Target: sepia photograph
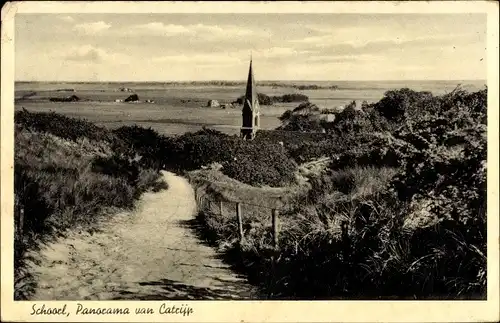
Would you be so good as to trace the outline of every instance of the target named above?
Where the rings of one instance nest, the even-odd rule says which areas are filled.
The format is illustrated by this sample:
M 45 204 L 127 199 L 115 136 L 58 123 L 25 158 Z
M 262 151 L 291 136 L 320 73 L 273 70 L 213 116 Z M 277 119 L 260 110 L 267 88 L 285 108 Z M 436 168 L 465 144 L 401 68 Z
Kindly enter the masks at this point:
M 489 200 L 487 175 L 495 165 L 488 162 L 489 107 L 491 86 L 487 75 L 498 58 L 488 54 L 488 12 L 347 12 L 328 10 L 282 12 L 255 10 L 230 12 L 170 11 L 120 12 L 115 2 L 115 11 L 17 12 L 13 24 L 13 71 L 12 232 L 13 255 L 10 299 L 31 302 L 25 314 L 31 320 L 52 315 L 70 315 L 152 314 L 153 309 L 140 311 L 108 305 L 87 305 L 86 301 L 159 301 L 153 314 L 178 314 L 182 317 L 196 312 L 196 301 L 352 301 L 489 300 L 488 281 L 494 278 L 489 271 L 487 217 L 499 215 L 487 213 Z

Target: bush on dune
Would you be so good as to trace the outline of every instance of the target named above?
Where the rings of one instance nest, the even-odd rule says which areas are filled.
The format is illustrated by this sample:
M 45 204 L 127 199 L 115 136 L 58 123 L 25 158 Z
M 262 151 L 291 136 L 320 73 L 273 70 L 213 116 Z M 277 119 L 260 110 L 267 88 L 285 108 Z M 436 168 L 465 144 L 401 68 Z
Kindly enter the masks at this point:
M 15 192 L 23 203 L 25 221 L 30 221 L 31 216 L 41 227 L 45 226 L 43 218 L 51 213 L 57 220 L 57 215 L 69 208 L 75 209 L 75 217 L 78 212 L 93 212 L 102 207 L 129 207 L 133 203 L 135 187 L 138 177 L 138 168 L 133 172 L 133 168 L 123 164 L 116 164 L 116 160 L 112 157 L 94 156 L 86 156 L 75 150 L 68 149 L 68 153 L 55 158 L 56 154 L 47 154 L 47 158 L 35 157 L 42 151 L 55 149 L 63 150 L 65 146 L 63 142 L 44 140 L 44 134 L 36 134 L 27 138 L 21 135 L 16 138 L 16 167 L 15 178 L 16 188 Z M 37 192 L 37 200 L 48 207 L 38 210 L 34 208 L 26 208 L 27 203 L 31 203 L 32 197 L 24 199 L 25 190 Z M 107 174 L 101 172 L 90 166 L 91 164 L 105 166 Z M 54 224 L 61 229 L 69 228 L 62 221 L 55 221 Z M 26 233 L 36 232 L 44 230 L 26 230 Z M 109 158 L 115 163 L 113 168 Z M 29 142 L 23 141 L 29 138 Z M 39 142 L 34 138 L 40 138 Z M 130 176 L 134 172 L 136 176 Z
M 263 106 L 269 105 L 273 105 L 274 103 L 274 102 L 273 98 L 263 93 L 258 93 L 258 100 L 260 105 L 265 105 Z M 242 105 L 243 103 L 244 105 L 245 95 L 242 95 L 235 100 L 234 103 Z
M 281 126 L 277 130 L 293 131 L 308 132 L 323 132 L 322 121 L 320 118 L 321 112 L 319 107 L 309 102 L 304 102 L 292 110 L 288 110 L 283 113 L 279 118 L 281 122 Z
M 185 170 L 193 170 L 215 163 L 223 164 L 223 173 L 246 184 L 278 186 L 289 184 L 294 177 L 296 166 L 288 157 L 285 150 L 278 144 L 270 144 L 258 141 L 245 141 L 233 136 L 229 136 L 213 130 L 203 130 L 198 132 L 183 135 L 174 139 L 175 143 L 169 162 L 177 168 Z
M 122 158 L 137 159 L 137 164 L 145 168 L 149 168 L 158 170 L 163 168 L 164 160 L 168 146 L 170 142 L 167 137 L 161 135 L 151 128 L 143 128 L 136 125 L 131 126 L 124 126 L 113 130 L 113 134 L 120 138 L 120 141 L 115 144 L 114 149 L 118 154 L 123 154 Z
M 40 132 L 47 132 L 61 138 L 75 141 L 76 139 L 84 137 L 90 140 L 111 142 L 114 139 L 110 131 L 104 128 L 87 121 L 79 119 L 67 117 L 63 115 L 54 112 L 46 113 L 42 112 L 38 113 L 32 113 L 26 110 L 24 110 L 15 112 L 15 123 L 25 128 Z
M 144 151 L 133 149 L 129 142 L 119 139 L 111 132 L 86 121 L 74 119 L 52 113 L 31 113 L 27 111 L 16 112 L 15 121 L 15 167 L 14 171 L 15 197 L 15 299 L 26 299 L 33 290 L 34 282 L 25 265 L 27 248 L 36 249 L 38 244 L 51 239 L 71 228 L 80 227 L 92 230 L 107 208 L 131 208 L 141 193 L 149 189 L 157 190 L 167 187 L 159 181 L 160 175 L 157 169 L 149 168 L 134 158 Z
M 294 181 L 297 165 L 288 157 L 285 149 L 280 144 L 272 144 L 248 142 L 242 142 L 240 147 L 235 152 L 233 158 L 223 163 L 223 173 L 244 183 L 252 185 L 286 186 Z
M 224 174 L 241 182 L 257 186 L 287 186 L 294 182 L 297 164 L 325 156 L 332 159 L 325 171 L 307 176 L 309 192 L 298 197 L 289 210 L 282 210 L 279 253 L 272 252 L 272 233 L 268 216 L 253 214 L 244 220 L 245 244 L 237 245 L 234 217 L 207 212 L 201 215 L 209 234 L 232 254 L 237 253 L 247 274 L 274 298 L 432 298 L 484 298 L 486 287 L 486 115 L 487 90 L 470 93 L 459 89 L 442 96 L 402 89 L 388 92 L 378 103 L 364 105 L 361 110 L 349 107 L 337 114 L 334 122 L 326 124 L 319 117 L 321 110 L 308 102 L 282 114 L 282 129 L 275 132 L 259 131 L 254 141 L 247 141 L 208 129 L 169 138 L 160 135 L 153 130 L 136 127 L 123 127 L 111 132 L 102 132 L 105 144 L 92 132 L 105 131 L 80 122 L 68 123 L 77 130 L 65 130 L 58 116 L 53 120 L 44 115 L 39 122 L 29 113 L 15 115 L 21 124 L 16 135 L 16 204 L 24 207 L 27 229 L 40 233 L 50 227 L 64 228 L 93 221 L 92 210 L 97 210 L 97 205 L 126 207 L 147 188 L 157 185 L 158 169 L 164 168 L 180 172 L 220 162 Z M 53 135 L 35 136 L 26 130 L 48 132 Z M 77 144 L 88 134 L 93 141 Z M 102 148 L 91 149 L 92 143 L 101 142 Z
M 201 168 L 202 166 L 206 166 L 215 162 L 222 163 L 231 160 L 238 143 L 239 139 L 234 137 L 229 136 L 217 131 L 205 129 L 197 132 L 185 134 L 174 139 L 174 144 L 170 156 L 169 162 L 177 168 L 185 170 L 192 170 Z
M 431 92 L 417 92 L 407 88 L 403 88 L 403 89 L 387 91 L 379 102 L 375 104 L 375 108 L 383 117 L 392 122 L 400 122 L 405 118 L 414 118 L 418 113 L 422 112 L 420 108 L 422 105 L 432 104 L 434 97 Z
M 322 154 L 333 157 L 330 166 L 325 172 L 310 178 L 311 188 L 307 197 L 298 201 L 293 211 L 281 215 L 280 246 L 278 260 L 273 264 L 267 251 L 271 246 L 258 242 L 269 238 L 267 218 L 254 226 L 264 228 L 246 232 L 248 239 L 243 247 L 232 246 L 244 256 L 245 271 L 275 298 L 342 298 L 363 297 L 368 299 L 381 298 L 464 298 L 482 299 L 486 294 L 486 90 L 470 93 L 460 90 L 441 96 L 404 89 L 390 92 L 377 104 L 365 105 L 364 112 L 348 111 L 338 119 L 337 129 L 347 129 L 343 140 L 332 133 L 328 139 L 285 145 L 288 154 L 304 160 Z M 220 228 L 216 233 L 220 241 L 229 241 L 230 232 Z M 427 221 L 419 222 L 414 219 L 427 216 Z
M 127 208 L 132 206 L 134 200 L 136 189 L 123 179 L 94 173 L 89 171 L 80 160 L 75 160 L 75 168 L 60 167 L 56 165 L 40 164 L 35 165 L 27 164 L 16 158 L 14 183 L 16 205 L 14 214 L 16 226 L 15 231 L 15 299 L 26 299 L 33 291 L 34 281 L 24 265 L 26 249 L 36 250 L 38 243 L 47 241 L 68 229 L 79 227 L 92 228 L 103 210 L 108 207 L 114 207 Z
M 246 184 L 275 186 L 286 185 L 293 181 L 296 168 L 295 162 L 291 161 L 283 147 L 276 143 L 272 144 L 261 141 L 245 141 L 235 136 L 230 136 L 214 130 L 205 129 L 192 133 L 186 133 L 177 137 L 169 138 L 158 135 L 154 130 L 140 128 L 122 127 L 116 133 L 128 143 L 142 154 L 139 163 L 143 163 L 143 159 L 150 160 L 147 164 L 160 165 L 167 169 L 179 172 L 192 171 L 217 162 L 223 166 L 223 173 Z
M 348 106 L 343 110 L 339 113 L 336 114 L 334 122 L 328 125 L 327 129 L 337 134 L 338 135 L 348 133 L 352 134 L 356 134 L 362 132 L 373 132 L 377 130 L 373 124 L 370 118 L 369 114 L 362 110 L 358 110 L 351 106 Z
M 49 114 L 56 119 L 51 121 L 47 114 L 41 114 L 41 121 L 36 121 L 37 114 L 32 113 L 29 117 L 33 122 L 26 123 L 24 119 L 20 119 L 21 125 L 16 125 L 15 175 L 16 187 L 16 194 L 24 195 L 25 187 L 35 187 L 40 200 L 47 205 L 47 212 L 57 218 L 64 210 L 73 209 L 75 216 L 80 212 L 93 212 L 104 207 L 130 207 L 135 199 L 147 188 L 155 185 L 159 175 L 157 170 L 144 167 L 137 158 L 142 151 L 134 151 L 134 155 L 124 153 L 111 149 L 117 140 L 105 141 L 109 138 L 113 138 L 113 134 L 108 133 L 104 138 L 104 143 L 95 139 L 91 142 L 81 141 L 81 137 L 86 135 L 88 131 L 95 130 L 92 125 L 84 121 L 68 118 L 70 122 L 66 125 L 67 129 L 63 130 L 60 121 L 66 119 L 56 114 Z M 39 132 L 23 129 L 23 127 L 36 128 L 38 123 L 44 125 L 45 132 Z M 66 138 L 80 141 L 76 143 L 54 135 L 63 132 Z M 55 225 L 63 229 L 69 227 L 56 221 Z M 30 211 L 25 210 L 25 220 L 29 221 Z M 37 215 L 35 211 L 32 216 L 43 216 L 43 212 Z M 20 199 L 27 204 L 30 199 Z M 147 180 L 140 177 L 147 174 Z M 42 219 L 39 224 L 43 225 Z
M 384 151 L 392 151 L 400 169 L 388 186 L 363 199 L 353 214 L 367 225 L 376 228 L 375 235 L 378 244 L 364 238 L 358 241 L 367 246 L 380 246 L 357 262 L 366 267 L 368 280 L 361 280 L 363 291 L 373 290 L 386 297 L 400 295 L 400 291 L 406 291 L 408 297 L 483 297 L 486 285 L 485 267 L 486 242 L 485 197 L 486 128 L 480 124 L 485 118 L 486 90 L 472 94 L 461 91 L 455 91 L 445 96 L 431 98 L 427 93 L 411 108 L 421 112 L 409 116 L 404 125 L 385 138 L 385 142 L 365 148 L 368 154 L 362 154 L 353 160 L 368 156 L 373 160 L 377 160 L 373 154 L 383 155 Z M 438 219 L 434 227 L 408 228 L 410 206 L 421 206 L 423 201 L 430 201 L 425 208 Z M 355 256 L 359 248 L 353 245 L 351 249 Z M 360 228 L 351 228 L 349 232 L 360 232 Z M 324 217 L 332 217 L 334 213 L 327 212 Z M 383 222 L 382 213 L 390 222 Z
M 297 93 L 292 93 L 290 94 L 285 94 L 281 96 L 273 96 L 272 99 L 275 102 L 287 103 L 296 102 L 305 102 L 309 101 L 309 97 L 303 94 Z
M 309 101 L 309 97 L 303 94 L 298 93 L 294 93 L 286 94 L 279 96 L 269 96 L 263 93 L 258 93 L 259 104 L 264 106 L 271 105 L 275 103 L 282 103 L 301 102 L 305 102 Z M 244 95 L 236 99 L 233 103 L 243 104 L 245 99 Z
M 257 141 L 271 143 L 278 143 L 282 142 L 285 148 L 291 146 L 300 144 L 304 142 L 309 142 L 327 140 L 334 139 L 326 133 L 302 132 L 294 132 L 282 130 L 265 130 L 261 129 L 257 131 L 254 141 L 257 142 Z

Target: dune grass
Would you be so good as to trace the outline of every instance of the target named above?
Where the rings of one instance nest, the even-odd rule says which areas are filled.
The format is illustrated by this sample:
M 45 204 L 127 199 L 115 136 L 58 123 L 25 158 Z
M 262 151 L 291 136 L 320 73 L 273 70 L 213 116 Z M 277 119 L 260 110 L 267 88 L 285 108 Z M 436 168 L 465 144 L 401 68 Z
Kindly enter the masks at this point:
M 405 224 L 411 214 L 408 205 L 403 205 L 382 193 L 397 173 L 395 168 L 353 167 L 321 177 L 328 178 L 328 183 L 312 180 L 308 197 L 296 201 L 293 209 L 279 215 L 279 249 L 274 251 L 270 211 L 266 209 L 243 212 L 244 241 L 240 244 L 234 208 L 226 210 L 221 214 L 217 203 L 203 206 L 198 217 L 206 228 L 208 237 L 237 269 L 246 274 L 253 283 L 258 284 L 270 299 L 345 299 L 360 298 L 364 299 L 465 298 L 483 298 L 485 285 L 477 286 L 470 282 L 482 278 L 475 277 L 473 273 L 486 274 L 478 269 L 485 260 L 484 255 L 473 246 L 466 246 L 460 238 L 466 228 L 451 222 L 434 223 L 434 226 L 415 226 L 410 228 Z M 468 272 L 454 266 L 454 257 L 462 258 Z M 443 275 L 449 275 L 450 279 L 443 279 Z
M 270 299 L 486 299 L 486 105 L 487 89 L 472 94 L 460 89 L 439 97 L 404 89 L 387 92 L 387 98 L 367 108 L 374 111 L 349 112 L 337 131 L 352 123 L 357 127 L 344 135 L 350 138 L 349 145 L 337 145 L 336 141 L 311 142 L 315 149 L 309 157 L 330 156 L 331 162 L 327 170 L 316 173 L 301 172 L 303 176 L 309 176 L 310 191 L 291 200 L 291 210 L 280 214 L 279 248 L 273 251 L 269 216 L 249 216 L 246 222 L 244 243 L 239 244 L 235 236 L 235 218 L 202 208 L 199 216 L 210 236 L 217 244 L 224 245 L 228 259 L 266 291 Z
M 208 239 L 217 245 L 232 264 L 273 299 L 392 299 L 457 299 L 484 299 L 486 295 L 486 89 L 472 94 L 461 90 L 437 97 L 427 93 L 402 89 L 388 92 L 380 102 L 366 106 L 364 111 L 347 110 L 332 126 L 328 137 L 316 142 L 313 138 L 303 144 L 295 141 L 294 133 L 272 139 L 274 134 L 270 132 L 250 143 L 242 143 L 215 132 L 205 130 L 172 139 L 162 137 L 150 129 L 124 128 L 123 134 L 134 143 L 121 145 L 112 134 L 106 142 L 95 143 L 83 135 L 95 129 L 78 122 L 78 136 L 66 135 L 64 127 L 56 127 L 68 142 L 47 136 L 33 152 L 27 143 L 19 154 L 18 178 L 29 183 L 16 189 L 29 219 L 36 217 L 33 209 L 49 215 L 62 210 L 70 214 L 63 222 L 70 226 L 89 218 L 82 209 L 71 209 L 77 199 L 92 209 L 92 204 L 127 207 L 128 197 L 137 198 L 141 187 L 148 187 L 155 177 L 155 169 L 143 166 L 164 164 L 179 172 L 194 171 L 187 174 L 196 191 L 200 222 Z M 295 164 L 324 156 L 330 157 L 330 164 L 312 171 L 305 170 Z M 270 217 L 271 209 L 279 209 L 279 246 L 274 249 Z M 239 242 L 234 202 L 242 203 L 244 240 Z M 215 162 L 221 163 L 223 169 L 195 171 Z M 132 156 L 139 151 L 148 163 L 137 163 Z M 39 131 L 43 130 L 35 119 L 26 118 Z M 157 139 L 152 141 L 143 137 L 146 133 Z M 59 147 L 51 151 L 46 149 L 46 145 Z M 48 223 L 37 219 L 37 225 Z
M 52 114 L 40 115 L 23 112 L 20 118 L 16 118 L 15 139 L 15 254 L 15 299 L 27 299 L 33 290 L 36 282 L 26 266 L 26 261 L 34 261 L 27 251 L 36 252 L 40 245 L 64 234 L 66 230 L 96 230 L 100 220 L 113 214 L 115 209 L 130 209 L 143 192 L 150 189 L 156 190 L 166 188 L 167 184 L 160 180 L 160 175 L 157 169 L 144 168 L 129 162 L 126 158 L 118 156 L 112 144 L 113 136 L 106 129 L 96 128 L 93 124 L 78 120 L 73 122 L 65 123 L 67 118 Z M 118 171 L 105 173 L 96 166 L 96 159 L 105 162 L 105 169 Z M 121 164 L 121 168 L 111 168 L 117 162 Z

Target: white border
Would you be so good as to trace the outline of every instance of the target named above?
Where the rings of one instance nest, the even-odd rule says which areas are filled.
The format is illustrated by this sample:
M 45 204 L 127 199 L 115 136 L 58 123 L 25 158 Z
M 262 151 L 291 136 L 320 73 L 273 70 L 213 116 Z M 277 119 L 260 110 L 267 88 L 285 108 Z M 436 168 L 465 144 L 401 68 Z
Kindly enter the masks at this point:
M 8 3 L 2 8 L 1 53 L 1 170 L 1 264 L 1 321 L 65 321 L 69 319 L 80 322 L 149 322 L 153 321 L 172 322 L 335 322 L 457 322 L 473 321 L 492 322 L 499 320 L 499 277 L 498 156 L 498 92 L 499 86 L 498 69 L 499 19 L 497 2 L 462 1 L 458 2 L 411 2 L 261 2 L 257 3 L 239 2 L 47 2 L 20 2 Z M 160 315 L 144 316 L 83 316 L 59 317 L 29 316 L 33 302 L 13 302 L 13 246 L 13 168 L 14 24 L 14 14 L 28 13 L 152 13 L 162 13 L 396 13 L 488 13 L 488 19 L 488 133 L 488 301 L 482 301 L 191 301 L 168 301 L 169 304 L 187 304 L 194 308 L 195 313 L 188 317 Z M 81 302 L 88 306 L 150 306 L 156 308 L 163 302 L 134 302 L 124 301 L 102 302 Z M 59 302 L 43 302 L 47 305 L 67 304 L 70 310 L 76 308 L 76 302 Z

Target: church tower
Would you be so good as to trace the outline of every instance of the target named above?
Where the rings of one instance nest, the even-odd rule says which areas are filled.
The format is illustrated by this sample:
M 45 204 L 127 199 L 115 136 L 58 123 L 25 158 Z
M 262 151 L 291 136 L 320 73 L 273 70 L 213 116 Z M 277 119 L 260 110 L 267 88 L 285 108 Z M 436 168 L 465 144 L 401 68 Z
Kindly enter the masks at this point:
M 248 77 L 242 113 L 242 117 L 241 138 L 248 140 L 252 140 L 260 126 L 260 108 L 258 98 L 252 67 L 252 60 L 251 58 Z

